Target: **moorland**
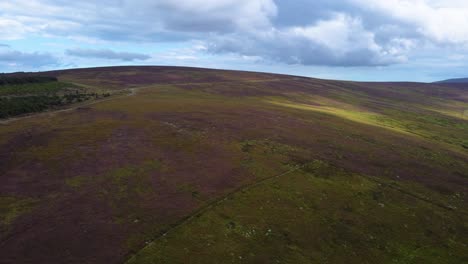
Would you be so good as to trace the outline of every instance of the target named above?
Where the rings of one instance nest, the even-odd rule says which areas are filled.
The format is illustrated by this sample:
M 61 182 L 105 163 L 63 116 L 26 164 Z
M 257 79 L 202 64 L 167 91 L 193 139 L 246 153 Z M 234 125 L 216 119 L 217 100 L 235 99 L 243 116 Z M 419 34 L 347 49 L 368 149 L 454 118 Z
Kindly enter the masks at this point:
M 176 67 L 108 67 L 45 72 L 0 77 L 0 263 L 296 263 L 468 263 L 468 114 L 468 85 L 440 83 L 375 83 L 326 80 L 286 75 Z

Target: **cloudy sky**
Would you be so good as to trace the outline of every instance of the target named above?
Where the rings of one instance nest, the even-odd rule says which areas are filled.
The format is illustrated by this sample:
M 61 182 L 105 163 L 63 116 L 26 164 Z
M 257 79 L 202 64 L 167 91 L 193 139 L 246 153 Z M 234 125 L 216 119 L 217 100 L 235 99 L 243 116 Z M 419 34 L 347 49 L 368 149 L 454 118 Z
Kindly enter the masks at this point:
M 83 0 L 79 1 L 57 0 L 0 0 L 0 72 L 35 71 L 54 69 L 111 65 L 176 65 L 275 72 L 336 79 L 432 81 L 449 78 L 468 76 L 468 0 L 230 0 Z

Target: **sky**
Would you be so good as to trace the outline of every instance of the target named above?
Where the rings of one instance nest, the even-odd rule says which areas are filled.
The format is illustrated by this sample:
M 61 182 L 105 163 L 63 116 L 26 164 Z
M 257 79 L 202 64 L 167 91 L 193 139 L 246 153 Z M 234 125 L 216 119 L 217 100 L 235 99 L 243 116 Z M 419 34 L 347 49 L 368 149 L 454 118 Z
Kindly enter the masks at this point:
M 0 0 L 0 72 L 33 71 L 43 71 L 56 69 L 124 65 L 158 65 L 187 66 L 282 73 L 330 79 L 377 81 L 419 81 L 426 82 L 459 77 L 468 77 L 468 0 L 229 0 L 83 0 L 79 1 L 59 0 Z

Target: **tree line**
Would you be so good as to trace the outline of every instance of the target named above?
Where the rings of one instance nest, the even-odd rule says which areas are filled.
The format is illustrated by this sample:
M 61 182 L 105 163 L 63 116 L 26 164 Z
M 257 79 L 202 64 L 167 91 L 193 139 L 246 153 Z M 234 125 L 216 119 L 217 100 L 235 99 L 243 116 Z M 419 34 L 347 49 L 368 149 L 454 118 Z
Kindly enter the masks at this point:
M 16 75 L 0 74 L 0 86 L 3 85 L 18 85 L 23 84 L 38 83 L 55 82 L 59 80 L 55 77 L 45 76 L 26 76 Z
M 96 99 L 110 96 L 109 93 L 102 94 L 100 95 L 96 93 L 78 93 L 76 94 L 66 94 L 62 96 L 54 95 L 55 96 L 40 95 L 34 96 L 12 97 L 0 97 L 0 119 L 25 114 L 44 111 L 44 110 L 57 108 L 69 104 L 83 102 L 92 99 Z

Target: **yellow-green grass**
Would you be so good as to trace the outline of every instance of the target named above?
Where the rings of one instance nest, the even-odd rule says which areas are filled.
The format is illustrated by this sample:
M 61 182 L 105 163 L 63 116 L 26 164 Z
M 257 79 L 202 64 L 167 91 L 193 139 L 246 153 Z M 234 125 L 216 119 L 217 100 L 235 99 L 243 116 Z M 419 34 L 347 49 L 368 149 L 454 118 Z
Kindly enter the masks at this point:
M 0 234 L 9 229 L 9 227 L 17 218 L 33 209 L 37 203 L 37 199 L 25 197 L 1 196 L 0 197 Z
M 352 121 L 368 125 L 376 126 L 396 132 L 411 136 L 415 135 L 419 137 L 455 146 L 455 150 L 468 149 L 468 140 L 466 136 L 468 132 L 468 122 L 462 119 L 455 119 L 437 114 L 436 112 L 422 113 L 414 113 L 391 109 L 385 109 L 378 112 L 374 112 L 370 110 L 360 109 L 352 105 L 346 104 L 339 102 L 335 103 L 328 100 L 309 99 L 310 104 L 299 103 L 282 99 L 270 99 L 265 101 L 275 105 L 306 111 L 314 111 L 329 114 Z M 315 106 L 314 103 L 320 103 Z

